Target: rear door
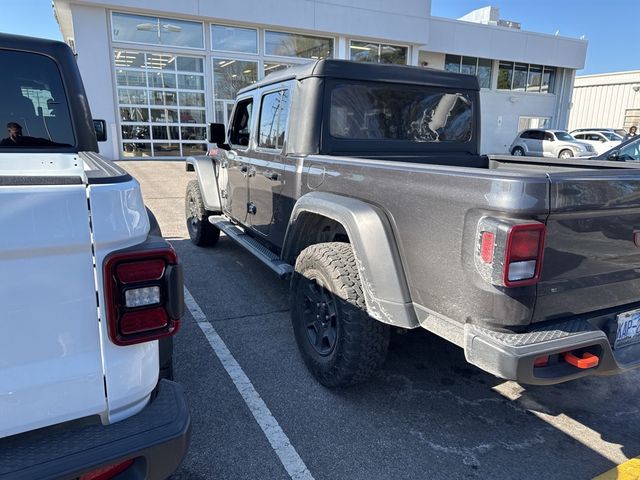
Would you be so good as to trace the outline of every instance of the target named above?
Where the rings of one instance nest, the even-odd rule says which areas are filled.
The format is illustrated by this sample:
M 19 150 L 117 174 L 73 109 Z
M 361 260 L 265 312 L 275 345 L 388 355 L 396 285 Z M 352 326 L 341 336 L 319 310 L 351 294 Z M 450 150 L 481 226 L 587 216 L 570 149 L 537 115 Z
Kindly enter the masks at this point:
M 256 139 L 256 148 L 251 154 L 250 162 L 252 169 L 252 175 L 249 182 L 249 221 L 252 229 L 265 236 L 270 235 L 271 229 L 280 201 L 280 195 L 283 185 L 283 181 L 286 158 L 284 154 L 285 150 L 290 104 L 290 91 L 285 85 L 277 88 L 262 92 Z
M 589 170 L 549 174 L 551 182 L 551 213 L 547 222 L 547 232 L 541 281 L 538 285 L 538 297 L 534 317 L 534 322 L 555 317 L 581 314 L 614 307 L 628 306 L 640 302 L 640 170 L 631 169 Z
M 97 310 L 96 289 L 86 189 L 80 178 L 83 164 L 73 155 L 35 154 L 5 154 L 0 150 L 0 225 L 2 241 L 0 245 L 0 324 L 2 331 L 0 338 L 0 437 L 106 411 L 106 404 Z M 25 175 L 28 165 L 38 168 L 39 163 L 51 170 L 62 164 L 68 170 L 79 169 L 76 176 L 46 177 L 44 171 L 37 175 Z M 8 175 L 6 167 L 20 165 L 20 176 Z

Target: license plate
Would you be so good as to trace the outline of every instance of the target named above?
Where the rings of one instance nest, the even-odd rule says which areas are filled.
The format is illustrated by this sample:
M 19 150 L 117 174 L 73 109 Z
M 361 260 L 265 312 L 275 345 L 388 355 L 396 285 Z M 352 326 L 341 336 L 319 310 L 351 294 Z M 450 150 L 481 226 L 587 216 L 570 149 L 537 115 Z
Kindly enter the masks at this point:
M 640 342 L 640 309 L 622 313 L 617 316 L 618 325 L 616 339 L 614 345 L 615 349 L 627 346 L 635 343 Z

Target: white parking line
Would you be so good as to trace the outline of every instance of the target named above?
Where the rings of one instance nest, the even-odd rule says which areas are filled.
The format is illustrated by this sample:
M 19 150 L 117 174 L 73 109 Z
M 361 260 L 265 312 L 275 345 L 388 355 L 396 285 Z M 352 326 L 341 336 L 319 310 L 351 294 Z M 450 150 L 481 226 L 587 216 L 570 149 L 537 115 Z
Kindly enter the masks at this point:
M 290 477 L 295 480 L 313 480 L 313 477 L 273 415 L 225 344 L 186 287 L 184 288 L 185 304 L 200 328 L 250 410 Z

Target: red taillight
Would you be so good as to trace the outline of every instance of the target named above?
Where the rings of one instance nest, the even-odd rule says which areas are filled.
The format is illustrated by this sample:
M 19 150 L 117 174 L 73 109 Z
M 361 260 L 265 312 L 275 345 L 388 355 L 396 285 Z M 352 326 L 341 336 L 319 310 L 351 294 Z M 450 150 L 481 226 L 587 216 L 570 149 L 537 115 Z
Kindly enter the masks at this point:
M 165 266 L 165 261 L 162 259 L 153 259 L 149 260 L 136 262 L 130 262 L 118 265 L 116 274 L 119 280 L 124 283 L 136 282 L 150 280 L 156 280 L 161 278 L 164 272 Z
M 522 286 L 535 284 L 539 279 L 542 262 L 543 249 L 544 245 L 545 228 L 544 224 L 537 223 L 533 224 L 521 224 L 513 225 L 509 230 L 507 234 L 504 267 L 504 285 L 508 287 Z
M 114 344 L 122 346 L 145 342 L 172 335 L 177 331 L 182 313 L 182 275 L 175 251 L 170 247 L 137 251 L 133 250 L 112 253 L 105 259 L 104 268 L 105 299 L 109 337 Z
M 108 480 L 123 472 L 130 467 L 134 463 L 133 459 L 116 464 L 111 465 L 97 469 L 91 472 L 84 474 L 79 477 L 79 480 Z
M 494 285 L 505 287 L 517 287 L 535 284 L 540 279 L 545 233 L 545 225 L 537 222 L 523 223 L 516 223 L 517 221 L 487 216 L 480 218 L 477 229 L 477 241 L 475 251 L 475 266 L 482 278 Z

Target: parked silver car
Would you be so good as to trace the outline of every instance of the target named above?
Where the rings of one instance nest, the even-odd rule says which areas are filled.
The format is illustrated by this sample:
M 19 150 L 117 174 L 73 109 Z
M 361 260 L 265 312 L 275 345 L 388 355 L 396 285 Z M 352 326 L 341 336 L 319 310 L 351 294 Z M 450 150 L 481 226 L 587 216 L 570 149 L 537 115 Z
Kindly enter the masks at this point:
M 516 137 L 509 150 L 513 156 L 536 156 L 560 158 L 583 157 L 590 157 L 597 154 L 593 146 L 587 143 L 578 141 L 571 136 L 568 132 L 560 130 L 529 129 L 523 131 Z

